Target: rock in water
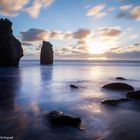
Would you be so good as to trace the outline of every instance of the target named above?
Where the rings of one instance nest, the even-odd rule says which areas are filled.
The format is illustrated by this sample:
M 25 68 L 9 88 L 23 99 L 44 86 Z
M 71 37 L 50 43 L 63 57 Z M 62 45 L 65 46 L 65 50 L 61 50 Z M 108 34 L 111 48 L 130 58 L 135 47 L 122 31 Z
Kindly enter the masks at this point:
M 6 19 L 0 19 L 0 66 L 18 66 L 20 58 L 23 56 L 23 49 L 22 49 L 20 41 L 15 38 L 13 34 L 12 27 L 12 22 L 10 20 Z
M 49 42 L 43 41 L 43 45 L 41 49 L 40 60 L 40 64 L 46 65 L 53 64 L 53 47 L 51 43 Z
M 134 88 L 132 86 L 125 83 L 110 83 L 108 84 L 103 86 L 102 88 L 113 90 L 124 91 L 134 91 Z
M 128 98 L 140 99 L 140 90 L 137 91 L 131 92 L 130 91 L 127 95 Z
M 70 84 L 72 85 L 69 86 L 73 89 L 78 89 L 79 87 L 75 85 Z
M 120 99 L 108 99 L 101 102 L 103 104 L 114 106 L 118 105 L 118 104 L 130 101 L 132 100 L 126 98 L 122 98 Z
M 116 77 L 116 80 L 127 80 L 125 78 L 121 77 Z
M 64 112 L 58 111 L 51 111 L 51 112 L 46 115 L 46 116 L 50 121 L 52 124 L 61 126 L 64 125 L 68 126 L 79 127 L 81 123 L 81 119 L 77 117 L 68 116 L 63 113 Z

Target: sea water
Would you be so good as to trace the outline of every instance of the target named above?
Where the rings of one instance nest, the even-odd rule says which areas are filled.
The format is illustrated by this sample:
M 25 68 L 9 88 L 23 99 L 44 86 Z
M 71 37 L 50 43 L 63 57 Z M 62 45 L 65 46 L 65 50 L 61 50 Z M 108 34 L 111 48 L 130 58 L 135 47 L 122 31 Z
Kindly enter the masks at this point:
M 101 101 L 108 99 L 126 98 L 126 92 L 105 91 L 101 87 L 106 84 L 113 82 L 124 82 L 133 86 L 136 91 L 140 89 L 140 61 L 69 61 L 63 60 L 59 61 L 55 61 L 53 65 L 44 66 L 39 64 L 39 61 L 27 61 L 25 60 L 20 62 L 19 68 L 0 68 L 0 136 L 12 136 L 16 140 L 54 140 L 58 139 L 69 140 L 140 140 L 140 134 L 139 132 L 140 128 L 140 101 L 134 101 L 121 104 L 117 106 L 105 106 L 101 104 Z M 78 117 L 80 117 L 82 121 L 81 129 L 69 127 L 53 127 L 47 120 L 46 122 L 45 114 L 54 110 L 61 110 L 67 115 Z M 114 79 L 117 77 L 123 77 L 127 79 L 126 81 L 121 81 Z M 79 87 L 78 89 L 71 89 L 69 85 L 73 84 Z

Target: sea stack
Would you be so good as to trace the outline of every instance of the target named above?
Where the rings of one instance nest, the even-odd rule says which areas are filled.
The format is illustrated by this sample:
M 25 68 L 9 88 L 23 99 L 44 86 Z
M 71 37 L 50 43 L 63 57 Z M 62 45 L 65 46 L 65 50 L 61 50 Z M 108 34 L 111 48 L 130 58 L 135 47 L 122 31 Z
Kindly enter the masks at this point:
M 48 65 L 53 64 L 53 46 L 50 42 L 44 41 L 43 40 L 43 44 L 41 49 L 40 60 L 40 64 L 44 65 Z
M 19 61 L 22 56 L 23 56 L 23 49 L 22 49 L 20 41 L 15 38 L 13 34 L 12 27 L 12 23 L 11 21 L 7 19 L 2 19 L 1 17 L 0 22 L 0 66 L 17 66 L 19 65 Z

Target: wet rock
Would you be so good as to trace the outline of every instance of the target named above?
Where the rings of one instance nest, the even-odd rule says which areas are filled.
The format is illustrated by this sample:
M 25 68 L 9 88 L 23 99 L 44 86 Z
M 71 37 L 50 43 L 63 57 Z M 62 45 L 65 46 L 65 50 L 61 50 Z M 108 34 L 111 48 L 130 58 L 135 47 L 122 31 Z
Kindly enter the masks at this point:
M 131 92 L 130 91 L 127 95 L 128 98 L 140 99 L 140 90 L 137 91 Z
M 105 100 L 100 103 L 113 106 L 119 105 L 118 104 L 130 101 L 132 100 L 126 98 L 122 98 L 120 99 L 111 99 Z
M 77 117 L 68 116 L 63 113 L 64 112 L 58 111 L 51 111 L 51 112 L 46 115 L 46 116 L 50 121 L 52 124 L 62 126 L 63 125 L 76 127 L 80 127 L 81 121 L 81 119 Z
M 102 88 L 107 89 L 113 90 L 126 91 L 134 91 L 134 89 L 131 85 L 124 83 L 110 83 L 108 84 L 103 86 Z
M 51 43 L 49 42 L 43 41 L 43 44 L 41 49 L 40 60 L 40 64 L 46 65 L 53 64 L 53 47 Z
M 70 87 L 74 89 L 78 89 L 79 87 L 75 85 L 72 85 L 71 83 Z
M 18 66 L 20 58 L 23 56 L 23 49 L 22 49 L 20 41 L 15 38 L 13 34 L 12 27 L 12 22 L 10 20 L 6 19 L 0 19 L 0 66 Z
M 121 77 L 116 77 L 116 80 L 127 80 L 125 78 Z

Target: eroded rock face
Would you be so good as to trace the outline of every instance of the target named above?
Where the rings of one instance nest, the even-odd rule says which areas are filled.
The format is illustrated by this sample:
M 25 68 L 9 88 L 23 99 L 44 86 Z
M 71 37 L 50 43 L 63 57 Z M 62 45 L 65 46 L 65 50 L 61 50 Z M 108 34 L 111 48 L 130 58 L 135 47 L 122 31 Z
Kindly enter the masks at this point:
M 113 90 L 124 91 L 134 91 L 134 89 L 131 85 L 124 83 L 110 83 L 108 84 L 103 86 L 102 88 L 107 89 Z
M 20 41 L 15 38 L 12 32 L 12 22 L 7 19 L 0 19 L 0 66 L 18 66 L 20 58 L 23 56 L 23 49 L 22 49 Z
M 68 116 L 66 115 L 61 111 L 52 111 L 46 115 L 46 118 L 48 118 L 52 124 L 61 126 L 65 125 L 68 126 L 79 127 L 81 123 L 81 119 L 77 117 Z
M 47 65 L 53 64 L 53 47 L 51 43 L 49 42 L 43 41 L 43 44 L 41 49 L 40 60 L 40 64 Z

